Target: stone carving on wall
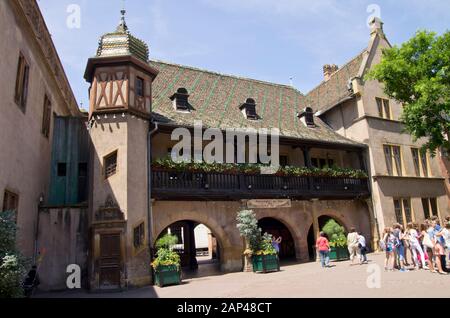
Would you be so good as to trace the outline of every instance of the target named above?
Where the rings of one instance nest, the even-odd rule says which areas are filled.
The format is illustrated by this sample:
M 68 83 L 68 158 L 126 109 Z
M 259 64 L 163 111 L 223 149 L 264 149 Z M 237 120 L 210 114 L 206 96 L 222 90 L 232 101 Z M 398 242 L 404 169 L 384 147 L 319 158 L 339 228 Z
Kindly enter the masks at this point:
M 271 209 L 284 208 L 288 208 L 292 207 L 292 203 L 290 199 L 282 199 L 278 200 L 274 199 L 275 200 L 249 200 L 247 203 L 247 207 L 250 209 Z
M 100 207 L 95 216 L 95 221 L 98 222 L 119 221 L 123 221 L 125 220 L 124 215 L 120 208 L 114 200 L 111 195 L 108 195 L 104 205 Z

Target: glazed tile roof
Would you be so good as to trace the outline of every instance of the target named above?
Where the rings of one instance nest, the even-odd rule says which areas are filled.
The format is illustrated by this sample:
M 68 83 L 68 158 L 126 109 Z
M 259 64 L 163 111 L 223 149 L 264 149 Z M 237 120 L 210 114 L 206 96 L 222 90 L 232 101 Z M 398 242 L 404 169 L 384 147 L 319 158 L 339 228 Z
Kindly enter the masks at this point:
M 306 101 L 316 112 L 319 111 L 323 112 L 327 111 L 347 98 L 352 96 L 352 92 L 348 91 L 348 86 L 349 80 L 357 76 L 361 65 L 363 61 L 363 52 L 350 61 L 332 75 L 328 81 L 324 81 L 306 95 Z
M 150 65 L 160 71 L 153 84 L 153 115 L 156 120 L 163 123 L 186 126 L 193 126 L 195 120 L 202 120 L 204 128 L 218 128 L 222 129 L 231 128 L 279 128 L 281 136 L 296 138 L 306 140 L 318 140 L 326 142 L 349 144 L 355 145 L 357 143 L 343 137 L 336 133 L 318 118 L 316 120 L 317 128 L 308 128 L 297 118 L 297 113 L 308 106 L 304 95 L 291 86 L 276 84 L 217 73 L 159 61 L 151 61 Z M 174 108 L 173 103 L 170 97 L 181 87 L 186 88 L 190 96 L 189 103 L 193 108 L 190 113 L 177 112 Z M 239 108 L 248 98 L 253 98 L 256 102 L 256 110 L 261 120 L 249 120 L 245 118 Z
M 135 37 L 129 32 L 125 19 L 125 10 L 121 10 L 122 16 L 120 23 L 115 32 L 105 34 L 100 38 L 97 53 L 97 57 L 119 56 L 126 55 L 132 55 L 136 57 L 145 62 L 149 61 L 149 49 L 147 44 L 143 41 Z

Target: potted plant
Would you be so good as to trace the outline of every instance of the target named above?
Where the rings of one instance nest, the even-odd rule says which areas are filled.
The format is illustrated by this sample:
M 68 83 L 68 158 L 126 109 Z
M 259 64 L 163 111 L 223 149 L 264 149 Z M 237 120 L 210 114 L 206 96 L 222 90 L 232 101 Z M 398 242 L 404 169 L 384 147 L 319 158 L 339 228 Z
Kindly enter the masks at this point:
M 276 251 L 272 244 L 272 235 L 265 233 L 261 240 L 260 246 L 260 250 L 259 250 L 252 256 L 253 272 L 260 272 L 264 273 L 276 271 L 280 271 L 279 259 Z
M 155 276 L 155 282 L 158 286 L 163 287 L 169 285 L 177 285 L 181 284 L 181 280 L 180 257 L 173 249 L 178 242 L 178 237 L 168 234 L 157 241 L 156 245 L 157 251 L 157 258 L 153 261 L 152 266 L 154 268 Z
M 258 221 L 255 214 L 252 210 L 243 210 L 238 213 L 237 220 L 237 227 L 241 235 L 245 240 L 246 248 L 244 254 L 244 272 L 263 272 L 265 273 L 273 271 L 280 271 L 279 260 L 275 249 L 272 245 L 272 236 L 266 233 L 267 234 L 261 235 L 262 231 L 258 226 Z
M 349 254 L 347 246 L 347 241 L 344 227 L 338 224 L 335 220 L 332 219 L 327 222 L 323 228 L 323 232 L 328 236 L 329 242 L 331 249 L 330 255 L 330 260 L 335 260 L 339 261 L 344 260 L 349 260 Z

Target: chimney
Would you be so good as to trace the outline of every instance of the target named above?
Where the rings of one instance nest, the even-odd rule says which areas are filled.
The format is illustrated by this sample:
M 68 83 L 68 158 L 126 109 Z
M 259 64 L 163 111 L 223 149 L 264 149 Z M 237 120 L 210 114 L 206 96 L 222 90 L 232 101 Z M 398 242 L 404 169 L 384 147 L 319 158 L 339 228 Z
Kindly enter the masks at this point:
M 339 70 L 339 67 L 337 65 L 333 64 L 326 64 L 328 65 L 324 65 L 323 68 L 324 77 L 325 81 L 328 81 L 331 77 L 331 75 L 335 73 L 335 72 Z
M 374 17 L 370 20 L 369 25 L 371 30 L 371 34 L 372 36 L 377 34 L 382 35 L 384 35 L 383 26 L 384 23 L 382 21 L 379 17 Z

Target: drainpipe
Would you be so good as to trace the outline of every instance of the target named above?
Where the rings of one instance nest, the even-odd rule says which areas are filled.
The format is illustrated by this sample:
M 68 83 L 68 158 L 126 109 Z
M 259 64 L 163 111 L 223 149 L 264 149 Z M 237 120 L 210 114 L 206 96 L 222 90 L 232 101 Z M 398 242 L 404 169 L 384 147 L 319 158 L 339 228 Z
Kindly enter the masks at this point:
M 153 136 L 158 132 L 159 127 L 157 122 L 153 122 L 155 126 L 153 130 L 149 130 L 147 140 L 147 162 L 148 182 L 147 186 L 148 198 L 147 202 L 148 206 L 148 220 L 147 224 L 148 230 L 147 228 L 148 234 L 148 244 L 150 259 L 154 258 L 153 257 L 152 242 L 153 230 L 152 232 L 153 216 L 152 210 L 151 193 L 152 176 L 151 165 L 151 157 L 152 159 L 151 150 L 151 140 Z M 150 119 L 149 126 L 152 122 Z

